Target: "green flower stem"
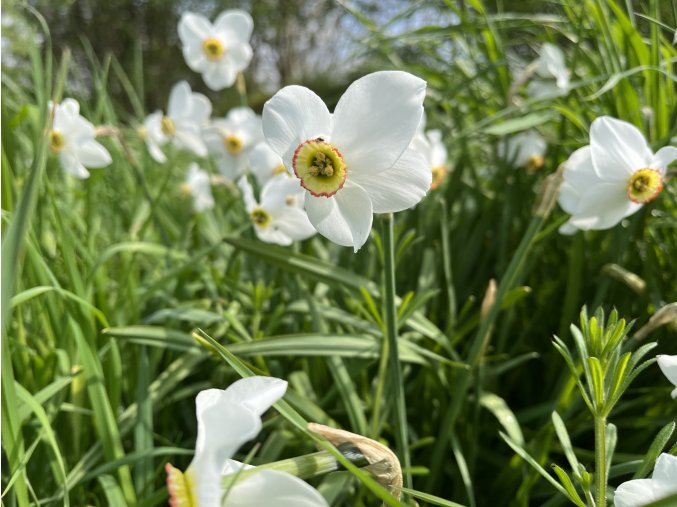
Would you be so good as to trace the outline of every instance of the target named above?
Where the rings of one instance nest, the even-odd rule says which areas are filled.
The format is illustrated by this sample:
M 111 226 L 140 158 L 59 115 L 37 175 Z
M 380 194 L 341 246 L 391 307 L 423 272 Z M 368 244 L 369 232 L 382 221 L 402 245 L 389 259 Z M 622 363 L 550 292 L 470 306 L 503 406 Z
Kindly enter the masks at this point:
M 387 348 L 390 376 L 390 387 L 395 403 L 396 429 L 395 433 L 397 446 L 402 465 L 406 487 L 412 488 L 411 466 L 408 441 L 406 406 L 398 348 L 398 333 L 396 305 L 394 238 L 394 218 L 392 213 L 384 214 L 383 240 L 385 287 L 385 319 L 387 339 Z
M 595 487 L 596 507 L 606 507 L 606 417 L 599 415 L 594 415 L 595 433 Z

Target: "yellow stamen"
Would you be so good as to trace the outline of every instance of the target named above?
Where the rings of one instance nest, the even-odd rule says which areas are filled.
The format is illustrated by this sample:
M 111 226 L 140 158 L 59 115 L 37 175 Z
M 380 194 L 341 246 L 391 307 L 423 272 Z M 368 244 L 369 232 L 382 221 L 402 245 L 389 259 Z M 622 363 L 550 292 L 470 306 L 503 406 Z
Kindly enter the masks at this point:
M 663 186 L 663 176 L 658 170 L 650 168 L 644 168 L 634 172 L 628 180 L 626 189 L 627 194 L 631 201 L 640 204 L 645 204 L 656 198 L 662 190 Z
M 169 494 L 169 505 L 172 507 L 197 507 L 197 500 L 195 497 L 195 488 L 194 481 L 190 473 L 183 473 L 167 462 L 165 469 L 167 476 L 167 487 Z
M 209 60 L 214 61 L 220 60 L 223 56 L 225 52 L 225 48 L 219 39 L 211 37 L 204 40 L 202 46 L 203 51 L 205 55 Z
M 52 130 L 49 134 L 49 146 L 51 151 L 56 154 L 60 152 L 64 148 L 65 144 L 65 139 L 63 135 L 60 131 L 56 130 Z
M 529 173 L 535 172 L 543 166 L 545 161 L 543 156 L 539 155 L 532 155 L 528 160 L 525 166 L 526 171 Z
M 266 228 L 270 224 L 271 220 L 271 216 L 267 212 L 261 208 L 255 208 L 250 214 L 251 218 L 255 225 L 262 228 Z
M 437 166 L 432 168 L 432 178 L 431 189 L 435 189 L 439 187 L 444 181 L 448 172 L 448 167 L 441 165 L 443 166 Z
M 192 193 L 191 188 L 189 184 L 184 182 L 184 183 L 181 184 L 180 189 L 181 194 L 185 196 L 190 196 Z
M 290 195 L 286 197 L 285 202 L 287 206 L 293 206 L 296 202 L 296 197 L 292 195 Z
M 241 138 L 236 135 L 230 134 L 225 136 L 223 141 L 226 149 L 231 155 L 236 155 L 242 152 L 244 144 Z
M 175 125 L 172 119 L 164 115 L 161 120 L 161 130 L 164 135 L 168 136 L 172 136 L 175 132 Z
M 345 182 L 347 174 L 347 169 L 342 156 L 336 147 L 319 138 L 305 141 L 297 147 L 292 161 L 295 174 L 301 181 L 301 185 L 313 195 L 318 196 L 330 197 L 340 190 Z
M 285 173 L 289 175 L 289 173 L 283 164 L 280 164 L 272 170 L 272 175 L 274 176 L 278 174 Z
M 137 133 L 140 139 L 144 141 L 147 139 L 148 135 L 147 129 L 143 126 L 142 126 L 137 129 Z

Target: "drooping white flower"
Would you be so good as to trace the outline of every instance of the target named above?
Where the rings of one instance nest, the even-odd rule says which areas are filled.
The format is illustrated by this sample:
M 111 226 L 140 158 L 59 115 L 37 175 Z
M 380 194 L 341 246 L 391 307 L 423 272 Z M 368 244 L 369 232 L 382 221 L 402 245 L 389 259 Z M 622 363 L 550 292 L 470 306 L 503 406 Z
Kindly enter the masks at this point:
M 242 191 L 246 210 L 250 216 L 258 238 L 262 241 L 286 246 L 291 244 L 294 240 L 303 240 L 313 236 L 316 232 L 303 208 L 305 193 L 298 180 L 281 173 L 265 182 L 261 191 L 260 203 L 256 201 L 252 188 L 246 177 L 242 177 L 237 183 Z
M 670 393 L 673 399 L 677 398 L 677 359 L 677 355 L 657 355 L 657 361 L 660 368 L 663 373 L 672 384 L 676 386 L 676 388 Z
M 228 10 L 221 13 L 213 24 L 204 16 L 191 12 L 185 12 L 180 19 L 178 30 L 184 57 L 187 64 L 193 71 L 201 73 L 205 82 L 210 89 L 217 91 L 230 86 L 234 83 L 238 73 L 247 67 L 251 60 L 253 53 L 249 41 L 253 27 L 252 17 L 246 12 L 239 10 Z
M 209 173 L 201 169 L 197 163 L 191 163 L 189 167 L 185 182 L 182 186 L 182 190 L 186 193 L 192 196 L 195 211 L 199 213 L 203 211 L 214 207 L 214 200 L 211 189 L 211 182 Z
M 231 110 L 225 118 L 214 119 L 208 127 L 204 129 L 204 138 L 210 153 L 215 157 L 215 161 L 222 175 L 227 179 L 232 181 L 244 173 L 247 167 L 247 157 L 254 145 L 263 139 L 261 119 L 254 111 L 247 107 L 238 107 Z
M 550 43 L 545 43 L 541 48 L 539 57 L 536 61 L 536 76 L 532 79 L 527 87 L 527 93 L 530 97 L 537 98 L 543 98 L 559 96 L 568 93 L 569 89 L 570 76 L 570 72 L 566 66 L 565 57 L 561 49 L 555 45 Z
M 563 210 L 573 215 L 560 229 L 560 233 L 571 234 L 577 230 L 608 229 L 635 212 L 659 195 L 663 187 L 663 181 L 667 166 L 677 158 L 677 148 L 669 146 L 662 148 L 653 154 L 641 132 L 631 124 L 606 116 L 593 120 L 590 133 L 590 144 L 574 152 L 565 164 L 564 181 L 560 190 L 558 201 Z
M 86 168 L 103 168 L 112 162 L 111 156 L 104 146 L 95 140 L 96 134 L 94 125 L 79 114 L 79 104 L 75 99 L 69 98 L 58 104 L 49 103 L 50 110 L 54 109 L 52 128 L 49 132 L 49 147 L 51 152 L 58 156 L 61 166 L 65 172 L 77 178 L 84 179 L 89 177 L 90 173 Z
M 239 471 L 244 464 L 230 459 L 243 444 L 256 436 L 261 429 L 261 416 L 269 407 L 283 396 L 287 387 L 287 382 L 276 378 L 255 376 L 242 379 L 234 383 L 225 390 L 211 389 L 201 391 L 196 398 L 196 412 L 198 424 L 194 458 L 184 474 L 170 464 L 166 465 L 169 504 L 173 507 L 222 507 L 221 499 L 225 493 L 221 485 L 221 476 Z M 281 507 L 327 507 L 326 502 L 319 492 L 300 479 L 287 473 L 271 470 L 261 470 L 236 482 L 229 490 L 223 507 L 236 507 L 270 505 Z M 275 499 L 274 504 L 269 503 L 271 498 Z
M 283 173 L 291 176 L 290 171 L 285 167 L 281 157 L 270 147 L 266 141 L 259 142 L 250 152 L 248 159 L 250 169 L 252 173 L 261 187 L 270 179 L 277 174 Z
M 627 481 L 617 487 L 614 497 L 614 507 L 640 507 L 651 503 L 677 493 L 677 457 L 664 453 L 657 458 L 654 470 L 651 479 L 638 479 Z
M 305 206 L 310 221 L 322 235 L 343 246 L 352 246 L 356 252 L 366 241 L 371 230 L 373 214 L 401 211 L 417 204 L 429 189 L 432 177 L 424 157 L 410 146 L 422 116 L 426 82 L 406 72 L 385 71 L 370 74 L 352 83 L 340 99 L 332 116 L 319 96 L 305 87 L 289 86 L 282 89 L 265 104 L 263 112 L 263 131 L 270 146 L 282 158 L 285 167 L 291 168 L 307 192 Z
M 152 157 L 161 164 L 167 160 L 160 147 L 169 142 L 181 149 L 187 149 L 202 157 L 207 155 L 207 149 L 201 137 L 201 131 L 207 122 L 211 113 L 212 107 L 208 98 L 199 93 L 193 93 L 187 81 L 181 81 L 174 86 L 171 91 L 166 116 L 160 111 L 156 111 L 148 116 L 144 122 L 143 132 L 146 144 Z
M 514 167 L 524 168 L 529 172 L 534 172 L 543 166 L 544 162 L 544 156 L 547 146 L 546 142 L 540 134 L 534 130 L 529 130 L 510 137 L 498 145 L 498 156 Z
M 442 135 L 441 130 L 435 129 L 424 132 L 421 128 L 412 141 L 412 148 L 423 155 L 431 172 L 432 176 L 431 189 L 436 189 L 442 184 L 448 173 L 447 159 L 448 155 L 447 150 L 442 140 Z

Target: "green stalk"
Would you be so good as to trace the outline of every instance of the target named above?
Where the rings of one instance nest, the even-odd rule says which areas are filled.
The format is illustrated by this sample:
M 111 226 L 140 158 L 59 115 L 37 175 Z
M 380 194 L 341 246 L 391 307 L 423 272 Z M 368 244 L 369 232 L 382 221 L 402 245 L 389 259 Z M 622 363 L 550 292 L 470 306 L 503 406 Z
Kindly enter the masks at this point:
M 606 430 L 606 418 L 601 415 L 595 414 L 594 418 L 595 432 L 595 485 L 596 507 L 606 507 Z
M 395 280 L 394 230 L 394 216 L 389 213 L 384 215 L 383 241 L 384 257 L 385 297 L 385 319 L 386 327 L 388 359 L 390 367 L 390 388 L 395 401 L 396 429 L 395 433 L 397 446 L 402 462 L 406 487 L 412 488 L 411 466 L 408 441 L 406 407 L 398 348 L 398 335 L 397 316 L 395 302 L 396 295 Z

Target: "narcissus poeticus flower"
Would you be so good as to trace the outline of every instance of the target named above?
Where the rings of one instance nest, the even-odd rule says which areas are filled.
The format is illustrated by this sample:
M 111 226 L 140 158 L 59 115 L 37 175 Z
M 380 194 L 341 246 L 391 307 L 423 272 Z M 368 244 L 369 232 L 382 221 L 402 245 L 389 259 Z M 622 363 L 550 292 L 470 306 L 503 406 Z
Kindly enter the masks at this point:
M 654 470 L 651 479 L 637 479 L 624 482 L 616 489 L 613 501 L 615 507 L 640 507 L 651 503 L 677 493 L 677 456 L 673 456 L 664 452 L 657 458 Z
M 162 163 L 167 159 L 160 147 L 169 142 L 181 149 L 187 149 L 202 157 L 207 155 L 207 149 L 201 137 L 201 130 L 208 120 L 212 109 L 211 103 L 207 97 L 199 93 L 193 93 L 187 81 L 181 81 L 174 86 L 171 91 L 166 116 L 160 110 L 149 115 L 144 122 L 142 130 L 144 139 L 151 155 L 157 162 Z
M 211 189 L 211 181 L 209 173 L 203 170 L 196 163 L 192 163 L 189 167 L 185 182 L 182 186 L 182 190 L 193 198 L 194 209 L 198 213 L 214 207 L 214 200 Z
M 366 241 L 371 230 L 373 214 L 399 211 L 412 207 L 422 199 L 430 187 L 432 175 L 424 157 L 410 146 L 422 116 L 426 85 L 424 81 L 408 73 L 399 71 L 385 71 L 370 74 L 352 83 L 340 99 L 332 116 L 322 100 L 309 89 L 299 86 L 286 86 L 265 104 L 263 112 L 263 130 L 269 144 L 282 159 L 285 167 L 291 168 L 306 192 L 305 207 L 311 223 L 323 236 L 343 246 L 352 246 L 356 252 Z
M 442 132 L 437 129 L 429 130 L 425 132 L 421 129 L 414 138 L 412 142 L 412 147 L 417 151 L 423 155 L 432 174 L 432 179 L 431 188 L 436 189 L 443 183 L 449 171 L 447 159 L 448 155 L 447 150 L 442 140 Z
M 672 399 L 677 398 L 677 359 L 677 355 L 657 355 L 657 361 L 660 368 L 663 373 L 672 384 L 676 386 L 676 387 L 671 393 Z
M 208 150 L 213 156 L 221 174 L 227 179 L 233 181 L 243 174 L 247 166 L 247 156 L 256 143 L 263 139 L 261 119 L 254 111 L 247 107 L 238 107 L 230 110 L 226 118 L 213 119 L 209 126 L 204 129 L 204 137 Z
M 661 148 L 654 155 L 640 131 L 629 123 L 603 115 L 592 122 L 590 134 L 590 144 L 574 152 L 565 164 L 564 177 L 558 200 L 563 210 L 572 215 L 559 231 L 569 235 L 577 230 L 608 229 L 635 212 L 660 194 L 667 166 L 677 158 L 677 148 L 669 146 Z
M 498 155 L 510 165 L 517 168 L 523 168 L 530 172 L 534 172 L 541 168 L 544 164 L 544 156 L 547 146 L 546 142 L 540 134 L 534 130 L 529 130 L 512 136 L 505 140 L 500 142 L 498 146 Z
M 283 174 L 279 174 L 266 182 L 261 191 L 260 203 L 256 201 L 252 188 L 246 177 L 242 177 L 237 183 L 242 191 L 246 210 L 254 226 L 258 238 L 262 241 L 287 246 L 295 240 L 307 239 L 317 232 L 310 222 L 306 213 L 303 208 L 305 193 L 298 180 Z
M 540 54 L 536 62 L 536 75 L 527 87 L 527 94 L 534 98 L 542 98 L 553 97 L 566 94 L 569 90 L 570 72 L 566 65 L 564 52 L 557 46 L 550 43 L 544 43 L 540 50 Z
M 242 379 L 234 383 L 225 390 L 211 389 L 201 391 L 196 398 L 197 438 L 194 457 L 187 470 L 183 473 L 170 464 L 166 465 L 170 507 L 236 507 L 270 505 L 281 507 L 327 507 L 326 502 L 319 492 L 297 477 L 276 470 L 261 470 L 237 480 L 226 492 L 221 484 L 222 477 L 236 472 L 247 466 L 230 459 L 243 444 L 256 436 L 261 429 L 261 416 L 269 407 L 283 396 L 287 387 L 287 382 L 276 378 L 255 376 Z M 226 500 L 222 504 L 222 497 L 227 493 Z
M 95 140 L 96 135 L 95 126 L 79 114 L 79 104 L 76 100 L 69 98 L 58 104 L 49 103 L 50 110 L 54 107 L 54 115 L 51 129 L 48 134 L 49 148 L 52 153 L 58 156 L 61 166 L 66 173 L 81 179 L 88 178 L 90 174 L 86 168 L 101 168 L 110 164 L 112 159 L 105 147 Z
M 191 12 L 185 12 L 180 19 L 178 31 L 186 64 L 194 71 L 201 73 L 205 82 L 210 89 L 217 91 L 230 86 L 235 82 L 238 73 L 247 67 L 251 60 L 253 53 L 249 41 L 253 27 L 252 17 L 246 12 L 239 10 L 228 10 L 223 12 L 218 16 L 213 24 L 204 16 Z

